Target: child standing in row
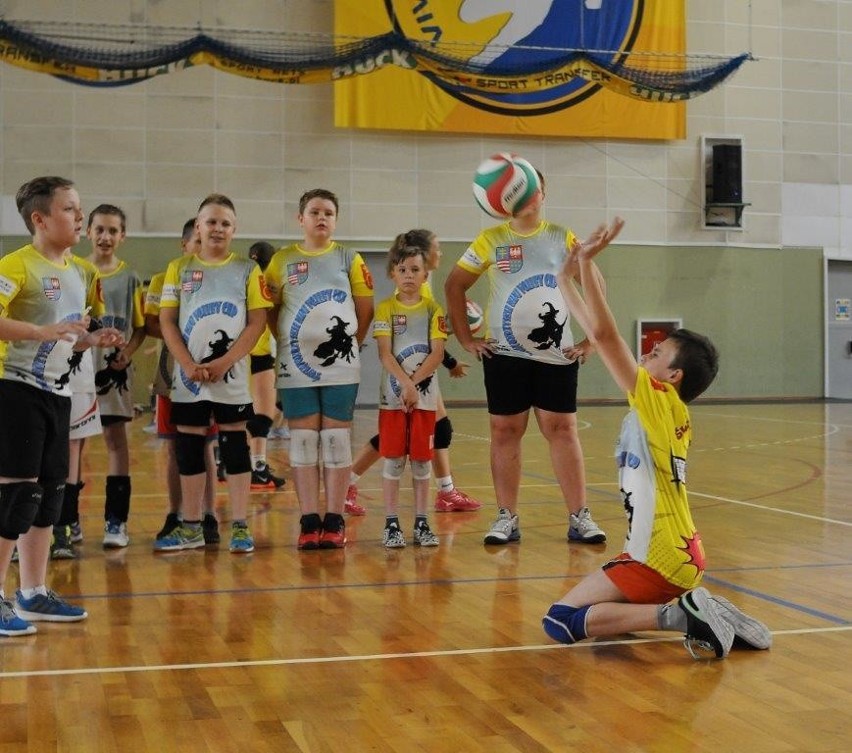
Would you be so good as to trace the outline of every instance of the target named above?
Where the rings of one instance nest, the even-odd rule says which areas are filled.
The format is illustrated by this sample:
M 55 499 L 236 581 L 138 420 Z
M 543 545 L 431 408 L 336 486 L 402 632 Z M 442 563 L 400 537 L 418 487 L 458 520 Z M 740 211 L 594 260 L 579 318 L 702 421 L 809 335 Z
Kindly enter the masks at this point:
M 343 508 L 352 462 L 350 431 L 360 379 L 360 348 L 373 316 L 372 280 L 362 256 L 332 240 L 340 203 L 334 193 L 324 189 L 312 189 L 303 194 L 299 203 L 299 221 L 305 235 L 302 242 L 277 251 L 265 273 L 274 305 L 269 317 L 269 327 L 278 344 L 279 367 L 277 384 L 281 404 L 290 429 L 290 461 L 294 486 L 301 510 L 299 550 L 343 548 L 346 541 Z M 319 515 L 320 445 L 327 509 L 323 518 Z
M 94 385 L 96 390 L 108 457 L 108 467 L 105 490 L 103 547 L 124 548 L 130 543 L 127 530 L 131 493 L 130 467 L 127 425 L 133 418 L 132 373 L 131 359 L 145 337 L 141 279 L 115 254 L 126 238 L 126 217 L 122 208 L 102 203 L 91 212 L 88 219 L 87 233 L 93 250 L 88 259 L 99 271 L 104 300 L 104 312 L 100 322 L 105 326 L 115 328 L 122 332 L 127 344 L 121 348 L 95 350 L 93 354 L 95 373 Z
M 168 264 L 160 305 L 160 327 L 165 341 L 175 360 L 172 391 L 172 419 L 177 428 L 176 456 L 181 479 L 183 523 L 168 535 L 154 542 L 155 552 L 200 548 L 205 545 L 202 527 L 202 505 L 206 484 L 205 449 L 211 418 L 219 425 L 220 454 L 226 473 L 232 510 L 231 553 L 254 552 L 254 542 L 247 525 L 251 465 L 245 425 L 253 413 L 248 385 L 248 354 L 262 332 L 266 322 L 266 308 L 271 307 L 257 263 L 234 255 L 229 248 L 237 227 L 234 205 L 227 196 L 212 193 L 202 201 L 195 224 L 201 243 L 198 253 L 184 256 Z
M 387 548 L 403 548 L 406 544 L 398 518 L 399 485 L 407 456 L 411 463 L 415 504 L 414 543 L 421 546 L 438 546 L 439 540 L 428 526 L 427 513 L 437 405 L 437 384 L 433 374 L 442 361 L 447 334 L 443 311 L 434 299 L 422 296 L 421 289 L 427 277 L 426 255 L 420 246 L 393 246 L 388 258 L 388 274 L 395 284 L 396 292 L 378 305 L 373 330 L 384 371 L 380 395 L 379 428 L 379 450 L 384 460 L 382 487 L 386 511 L 386 522 L 382 541 Z
M 33 237 L 32 242 L 0 259 L 0 337 L 11 340 L 0 347 L 0 402 L 3 406 L 3 419 L 0 423 L 0 635 L 15 636 L 36 633 L 33 621 L 71 622 L 86 619 L 87 611 L 67 602 L 45 586 L 52 531 L 60 516 L 68 467 L 70 396 L 67 375 L 76 351 L 95 345 L 121 345 L 121 335 L 111 328 L 87 334 L 88 310 L 99 293 L 97 278 L 88 286 L 79 266 L 69 261 L 70 249 L 79 241 L 84 219 L 78 194 L 71 181 L 58 177 L 40 177 L 25 183 L 16 194 L 16 206 Z M 5 580 L 16 541 L 19 554 L 20 588 L 16 591 L 15 606 L 5 595 Z

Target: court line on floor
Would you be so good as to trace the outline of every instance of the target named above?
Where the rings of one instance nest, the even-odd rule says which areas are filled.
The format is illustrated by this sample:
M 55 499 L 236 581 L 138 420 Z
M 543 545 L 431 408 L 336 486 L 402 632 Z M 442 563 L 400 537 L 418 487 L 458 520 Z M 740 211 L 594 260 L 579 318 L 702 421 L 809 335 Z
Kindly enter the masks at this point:
M 550 650 L 577 650 L 616 646 L 672 642 L 684 640 L 679 636 L 588 641 L 567 646 L 559 644 L 544 644 L 525 646 L 490 647 L 390 653 L 386 654 L 344 655 L 325 657 L 306 657 L 296 658 L 157 665 L 141 665 L 118 667 L 88 667 L 82 668 L 0 672 L 0 679 L 92 675 L 105 674 L 217 669 L 310 665 L 371 661 L 468 656 Z M 851 626 L 816 628 L 802 628 L 773 631 L 772 636 L 805 635 L 833 632 L 846 632 L 852 630 Z

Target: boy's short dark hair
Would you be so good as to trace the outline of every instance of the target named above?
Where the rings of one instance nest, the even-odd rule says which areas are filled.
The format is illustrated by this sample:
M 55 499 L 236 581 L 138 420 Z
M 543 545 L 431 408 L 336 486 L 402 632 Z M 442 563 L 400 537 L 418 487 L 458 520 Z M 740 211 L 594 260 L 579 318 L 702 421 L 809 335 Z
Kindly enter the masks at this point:
M 398 247 L 394 244 L 389 251 L 387 263 L 387 274 L 390 277 L 394 268 L 405 260 L 420 255 L 425 267 L 427 250 L 418 245 L 409 245 Z
M 114 205 L 104 203 L 99 205 L 91 211 L 88 217 L 87 229 L 91 228 L 94 216 L 100 214 L 105 215 L 116 216 L 120 218 L 122 232 L 126 232 L 126 216 L 124 211 L 120 208 Z
M 187 243 L 191 239 L 195 232 L 195 225 L 196 221 L 195 218 L 191 218 L 185 222 L 182 230 L 181 239 L 183 243 Z
M 229 209 L 236 214 L 234 203 L 228 196 L 220 193 L 212 193 L 203 199 L 198 208 L 199 214 L 205 206 L 212 205 L 222 206 Z
M 32 213 L 37 211 L 45 215 L 49 214 L 51 201 L 56 190 L 74 187 L 73 181 L 57 176 L 44 176 L 35 178 L 22 185 L 16 193 L 16 206 L 30 233 L 34 235 L 35 229 L 31 217 Z
M 684 403 L 689 403 L 703 393 L 710 385 L 716 377 L 718 370 L 718 351 L 710 340 L 705 336 L 686 329 L 678 329 L 670 334 L 669 338 L 675 341 L 677 348 L 677 354 L 669 366 L 674 369 L 681 369 L 683 374 L 679 389 L 679 394 Z
M 273 245 L 265 241 L 258 241 L 251 245 L 248 252 L 248 257 L 256 261 L 260 267 L 262 271 L 265 271 L 275 253 L 275 249 Z
M 299 201 L 299 215 L 303 214 L 308 203 L 314 198 L 318 198 L 330 201 L 334 204 L 336 215 L 339 211 L 339 202 L 337 196 L 329 190 L 320 188 L 311 189 L 303 193 Z

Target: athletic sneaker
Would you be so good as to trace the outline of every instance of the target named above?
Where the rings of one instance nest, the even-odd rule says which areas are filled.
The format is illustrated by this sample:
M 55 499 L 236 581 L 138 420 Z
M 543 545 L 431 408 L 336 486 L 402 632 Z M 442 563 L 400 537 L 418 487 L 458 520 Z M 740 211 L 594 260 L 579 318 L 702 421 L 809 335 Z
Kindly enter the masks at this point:
M 354 516 L 361 516 L 365 515 L 367 511 L 365 507 L 357 503 L 358 488 L 356 484 L 350 484 L 347 490 L 344 506 L 344 513 Z
M 481 508 L 481 503 L 458 489 L 455 488 L 448 491 L 439 491 L 436 496 L 434 508 L 436 512 L 456 512 L 473 511 Z
M 48 590 L 46 595 L 38 594 L 29 599 L 24 598 L 20 590 L 16 590 L 16 610 L 19 616 L 29 621 L 74 622 L 86 619 L 88 615 L 84 609 L 68 603 L 52 590 Z
M 70 526 L 64 525 L 53 525 L 53 538 L 50 548 L 50 557 L 53 560 L 70 559 L 75 559 L 77 555 L 72 546 Z
M 181 525 L 176 528 L 167 536 L 154 542 L 154 551 L 176 551 L 200 548 L 205 546 L 202 528 L 192 529 Z
M 285 479 L 275 476 L 267 463 L 263 467 L 252 470 L 251 475 L 251 483 L 250 488 L 253 490 L 276 490 L 282 488 L 286 483 Z
M 721 609 L 722 618 L 733 627 L 735 635 L 734 646 L 747 647 L 762 650 L 770 649 L 772 642 L 772 635 L 766 625 L 744 613 L 728 600 L 719 596 L 711 595 L 710 600 L 716 603 Z
M 319 545 L 319 549 L 331 549 L 342 548 L 346 545 L 345 527 L 345 523 L 342 516 L 338 515 L 326 514 L 320 534 Z
M 253 552 L 255 548 L 253 539 L 247 526 L 234 523 L 232 526 L 232 533 L 229 547 L 229 551 L 233 553 L 249 553 Z
M 17 613 L 11 601 L 4 598 L 0 599 L 0 635 L 12 637 L 17 636 L 33 634 L 37 632 L 37 628 L 33 625 L 20 617 Z
M 156 534 L 155 538 L 159 540 L 166 537 L 181 525 L 181 519 L 177 513 L 172 512 L 167 514 L 164 524 L 160 531 Z
M 284 426 L 276 427 L 271 429 L 269 433 L 269 439 L 290 439 L 290 433 L 289 429 L 286 425 Z
M 320 537 L 322 522 L 318 514 L 313 514 L 303 515 L 300 520 L 300 534 L 298 539 L 297 548 L 300 550 L 315 550 L 319 548 Z
M 120 548 L 127 547 L 129 543 L 129 537 L 127 533 L 127 523 L 113 519 L 105 522 L 103 544 L 104 548 Z
M 414 544 L 423 547 L 435 547 L 439 545 L 439 540 L 437 536 L 430 528 L 426 522 L 415 525 L 413 533 Z
M 203 518 L 202 523 L 202 532 L 205 544 L 208 545 L 216 545 L 220 543 L 220 535 L 218 527 L 218 522 L 215 516 L 210 513 L 206 513 Z
M 594 544 L 606 542 L 606 535 L 593 520 L 588 508 L 584 507 L 577 514 L 571 513 L 569 516 L 569 527 L 567 537 L 568 541 Z
M 384 547 L 391 549 L 404 548 L 406 544 L 403 534 L 398 524 L 394 523 L 390 523 L 385 526 L 382 539 Z
M 495 544 L 500 545 L 512 542 L 519 541 L 521 537 L 518 516 L 511 513 L 508 509 L 500 508 L 498 516 L 488 533 L 484 539 L 484 544 Z
M 82 543 L 83 539 L 83 534 L 81 524 L 79 520 L 74 522 L 70 524 L 71 534 L 71 540 L 72 544 L 77 544 Z
M 706 653 L 712 651 L 718 659 L 727 656 L 732 646 L 735 634 L 733 626 L 724 619 L 725 610 L 715 601 L 711 599 L 710 593 L 702 586 L 682 595 L 677 601 L 678 605 L 687 615 L 687 628 L 684 644 L 691 656 L 696 659 L 707 658 Z

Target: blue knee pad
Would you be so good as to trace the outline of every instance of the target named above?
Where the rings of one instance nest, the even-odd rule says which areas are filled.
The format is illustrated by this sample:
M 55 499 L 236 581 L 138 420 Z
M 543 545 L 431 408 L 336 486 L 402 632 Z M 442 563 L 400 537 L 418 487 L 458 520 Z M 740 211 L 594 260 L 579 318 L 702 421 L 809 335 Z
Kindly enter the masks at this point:
M 206 473 L 205 453 L 206 437 L 202 435 L 182 432 L 178 431 L 175 440 L 175 455 L 179 472 L 183 476 L 193 476 Z
M 434 449 L 438 450 L 449 448 L 452 439 L 453 429 L 449 418 L 445 416 L 436 422 L 434 432 Z
M 228 475 L 237 475 L 250 472 L 252 468 L 248 443 L 245 431 L 240 430 L 234 431 L 220 431 L 219 438 L 220 459 Z
M 29 530 L 37 514 L 43 498 L 43 488 L 35 482 L 13 482 L 0 485 L 0 537 L 10 540 L 15 540 Z
M 41 503 L 33 520 L 33 526 L 41 528 L 51 527 L 59 521 L 63 504 L 65 489 L 65 479 L 48 479 L 39 481 L 43 491 Z
M 553 604 L 546 615 L 542 620 L 542 626 L 547 635 L 558 642 L 570 645 L 587 637 L 586 626 L 587 613 L 591 605 L 578 608 L 562 604 Z

